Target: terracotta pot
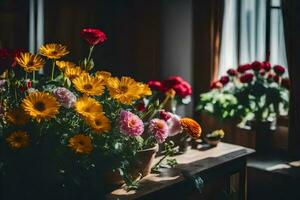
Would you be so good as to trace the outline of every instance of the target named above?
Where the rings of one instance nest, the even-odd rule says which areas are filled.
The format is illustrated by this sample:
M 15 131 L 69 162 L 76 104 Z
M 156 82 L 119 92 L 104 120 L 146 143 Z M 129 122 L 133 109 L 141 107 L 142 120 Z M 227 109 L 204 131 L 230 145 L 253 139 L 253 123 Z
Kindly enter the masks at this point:
M 137 155 L 137 159 L 136 168 L 133 169 L 137 169 L 135 174 L 140 173 L 141 173 L 142 177 L 146 176 L 150 174 L 153 162 L 157 152 L 158 152 L 159 147 L 157 143 L 154 147 L 138 151 Z
M 206 137 L 204 137 L 205 142 L 211 146 L 215 147 L 216 145 L 217 147 L 218 143 L 222 140 L 220 139 L 210 139 Z

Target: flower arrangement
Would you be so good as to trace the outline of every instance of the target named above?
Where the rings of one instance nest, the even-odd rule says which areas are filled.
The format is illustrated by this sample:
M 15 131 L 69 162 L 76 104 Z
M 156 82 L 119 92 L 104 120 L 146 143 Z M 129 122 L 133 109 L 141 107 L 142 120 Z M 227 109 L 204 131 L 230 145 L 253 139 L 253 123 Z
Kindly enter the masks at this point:
M 160 100 L 164 98 L 166 95 L 168 91 L 173 91 L 174 95 L 171 95 L 168 102 L 165 102 L 169 104 L 168 106 L 170 107 L 170 104 L 175 106 L 166 109 L 173 111 L 171 112 L 175 112 L 176 103 L 177 104 L 187 104 L 191 101 L 192 89 L 192 88 L 188 82 L 184 80 L 179 76 L 172 76 L 167 79 L 162 81 L 154 80 L 149 81 L 148 84 L 154 93 L 154 95 L 149 99 L 151 103 L 152 102 L 158 99 Z
M 102 71 L 94 71 L 94 63 L 92 57 L 93 49 L 107 40 L 106 34 L 98 29 L 82 29 L 81 36 L 89 45 L 89 55 L 77 64 L 72 62 L 60 59 L 70 53 L 66 46 L 54 43 L 43 45 L 37 55 L 25 51 L 11 52 L 5 49 L 0 50 L 1 65 L 0 94 L 0 176 L 4 182 L 10 183 L 17 187 L 17 182 L 24 182 L 23 178 L 29 180 L 35 177 L 34 181 L 36 186 L 48 184 L 48 193 L 55 193 L 59 190 L 72 191 L 83 188 L 95 191 L 101 190 L 101 178 L 106 173 L 113 170 L 119 171 L 128 185 L 134 183 L 134 177 L 130 174 L 132 163 L 136 162 L 138 151 L 152 147 L 158 143 L 163 143 L 167 137 L 181 133 L 183 130 L 195 137 L 200 137 L 201 131 L 197 123 L 182 119 L 178 116 L 162 110 L 162 106 L 149 104 L 143 110 L 139 109 L 139 102 L 152 96 L 152 92 L 148 85 L 128 77 L 112 77 L 110 72 Z M 178 95 L 185 96 L 190 95 L 191 90 L 187 83 L 180 80 L 182 84 L 175 87 L 189 88 L 182 95 L 183 89 L 177 89 Z M 162 104 L 175 94 L 169 89 Z M 42 68 L 51 70 L 50 75 L 39 73 Z M 33 192 L 29 183 L 30 187 L 22 186 L 27 193 Z
M 250 64 L 241 65 L 236 69 L 229 69 L 226 76 L 222 76 L 219 80 L 212 82 L 211 87 L 211 91 L 200 95 L 200 100 L 197 110 L 210 113 L 221 119 L 235 118 L 240 119 L 244 122 L 248 120 L 264 121 L 273 120 L 277 115 L 281 115 L 287 112 L 289 100 L 289 80 L 284 77 L 285 69 L 284 67 L 278 65 L 272 66 L 268 61 L 262 62 L 256 61 Z

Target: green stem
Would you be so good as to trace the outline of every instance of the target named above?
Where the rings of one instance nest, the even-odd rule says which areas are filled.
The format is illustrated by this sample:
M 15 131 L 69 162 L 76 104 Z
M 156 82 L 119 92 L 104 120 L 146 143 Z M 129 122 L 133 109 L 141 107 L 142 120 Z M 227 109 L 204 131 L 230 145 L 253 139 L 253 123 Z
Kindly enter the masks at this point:
M 26 72 L 25 72 L 25 79 L 26 81 L 28 77 L 28 73 Z
M 35 82 L 35 76 L 36 78 L 35 74 L 35 71 L 33 71 L 32 76 L 33 82 Z
M 55 65 L 55 59 L 53 59 L 52 69 L 51 78 L 52 82 L 54 79 Z
M 153 169 L 157 169 L 160 164 L 161 164 L 163 160 L 169 156 L 169 154 L 167 154 L 163 156 L 152 168 Z
M 85 66 L 85 70 L 87 70 L 87 66 L 90 62 L 91 56 L 93 51 L 94 45 L 92 46 L 90 46 L 89 52 L 86 65 Z

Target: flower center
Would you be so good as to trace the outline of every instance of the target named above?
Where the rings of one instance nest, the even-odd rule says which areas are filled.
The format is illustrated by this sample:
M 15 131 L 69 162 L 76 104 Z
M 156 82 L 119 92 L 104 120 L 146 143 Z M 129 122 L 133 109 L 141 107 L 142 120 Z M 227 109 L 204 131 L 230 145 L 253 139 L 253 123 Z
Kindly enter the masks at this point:
M 54 55 L 56 55 L 58 52 L 55 50 L 53 50 L 52 53 Z
M 161 129 L 165 126 L 161 123 L 157 123 L 156 126 L 158 129 Z
M 91 90 L 93 88 L 91 84 L 85 84 L 84 87 L 85 90 Z
M 95 124 L 98 126 L 101 126 L 101 121 L 99 120 L 95 120 Z
M 134 120 L 130 120 L 129 122 L 129 126 L 132 127 L 134 127 L 136 125 L 136 121 Z
M 34 63 L 31 59 L 29 62 L 28 60 L 27 66 L 30 67 L 34 65 Z
M 122 86 L 120 86 L 119 89 L 122 93 L 126 93 L 128 91 L 128 87 L 124 85 Z
M 41 112 L 45 110 L 45 104 L 42 102 L 37 102 L 34 106 L 35 109 Z
M 16 136 L 15 138 L 15 142 L 18 143 L 22 142 L 23 140 L 24 139 L 20 136 Z

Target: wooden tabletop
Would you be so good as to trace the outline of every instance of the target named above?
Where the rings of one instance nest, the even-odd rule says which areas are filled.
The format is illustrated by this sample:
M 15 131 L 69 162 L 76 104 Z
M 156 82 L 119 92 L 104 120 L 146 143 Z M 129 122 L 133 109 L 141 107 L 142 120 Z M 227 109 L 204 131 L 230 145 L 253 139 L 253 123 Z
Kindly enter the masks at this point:
M 255 151 L 241 146 L 224 143 L 220 142 L 217 147 L 210 148 L 206 145 L 200 145 L 198 149 L 190 149 L 184 154 L 176 156 L 175 157 L 179 165 L 171 169 L 163 169 L 160 174 L 151 174 L 143 178 L 140 182 L 140 188 L 136 191 L 131 191 L 127 192 L 125 189 L 121 188 L 113 191 L 105 197 L 110 200 L 117 199 L 123 200 L 132 199 L 136 199 L 161 190 L 186 180 L 182 174 L 183 171 L 187 172 L 191 175 L 198 175 L 204 172 L 222 165 L 227 164 L 238 159 L 246 158 L 246 157 Z M 155 162 L 161 158 L 157 157 Z

